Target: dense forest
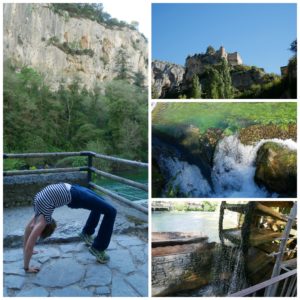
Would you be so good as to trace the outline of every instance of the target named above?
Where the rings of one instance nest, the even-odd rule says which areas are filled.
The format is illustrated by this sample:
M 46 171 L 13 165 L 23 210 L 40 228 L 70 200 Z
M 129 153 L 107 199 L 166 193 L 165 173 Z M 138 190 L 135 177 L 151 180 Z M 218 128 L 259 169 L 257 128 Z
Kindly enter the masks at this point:
M 71 151 L 82 151 L 87 150 L 137 160 L 147 161 L 147 90 L 136 82 L 135 84 L 129 84 L 124 72 L 116 80 L 89 91 L 85 89 L 80 90 L 76 81 L 67 86 L 62 83 L 58 91 L 50 90 L 43 76 L 33 69 L 28 67 L 17 69 L 7 60 L 4 65 L 4 153 L 48 152 Z M 52 164 L 52 161 L 30 160 L 25 161 L 15 160 L 5 160 L 5 169 L 34 168 L 40 165 Z M 73 165 L 81 165 L 83 158 L 79 157 L 67 162 Z

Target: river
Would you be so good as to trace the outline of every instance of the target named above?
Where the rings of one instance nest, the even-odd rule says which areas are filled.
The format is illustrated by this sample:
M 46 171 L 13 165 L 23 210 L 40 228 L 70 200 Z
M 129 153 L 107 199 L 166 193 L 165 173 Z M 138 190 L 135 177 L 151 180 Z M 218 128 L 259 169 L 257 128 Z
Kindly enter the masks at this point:
M 123 184 L 104 177 L 98 177 L 95 183 L 102 187 L 110 190 L 132 201 L 140 201 L 144 200 L 144 201 L 148 199 L 148 193 L 142 190 Z M 147 184 L 148 182 L 148 169 L 139 169 L 137 170 L 126 171 L 118 172 L 113 172 L 114 175 L 120 176 L 140 183 Z
M 170 232 L 174 231 L 183 232 L 191 232 L 198 233 L 205 236 L 209 237 L 209 242 L 219 242 L 219 209 L 217 208 L 215 212 L 190 211 L 184 212 L 180 211 L 180 212 L 175 211 L 167 212 L 152 212 L 152 232 Z M 226 216 L 224 216 L 223 228 L 232 228 L 237 227 L 238 221 L 238 214 L 230 211 L 226 211 Z

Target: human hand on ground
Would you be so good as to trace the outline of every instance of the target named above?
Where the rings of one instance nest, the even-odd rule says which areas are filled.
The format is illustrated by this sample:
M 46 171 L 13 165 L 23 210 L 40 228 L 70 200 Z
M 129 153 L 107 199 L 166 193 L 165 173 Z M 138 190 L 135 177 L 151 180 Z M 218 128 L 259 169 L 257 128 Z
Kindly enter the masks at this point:
M 39 268 L 35 267 L 30 267 L 27 269 L 25 269 L 25 272 L 28 273 L 37 273 L 41 270 Z

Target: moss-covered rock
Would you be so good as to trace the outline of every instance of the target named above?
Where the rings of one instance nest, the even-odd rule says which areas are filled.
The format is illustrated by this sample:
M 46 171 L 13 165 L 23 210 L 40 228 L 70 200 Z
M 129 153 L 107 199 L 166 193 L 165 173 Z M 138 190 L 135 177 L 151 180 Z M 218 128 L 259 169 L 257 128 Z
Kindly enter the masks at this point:
M 247 145 L 256 143 L 257 142 L 263 139 L 271 139 L 275 138 L 282 139 L 291 139 L 295 141 L 297 140 L 297 125 L 295 124 L 291 124 L 284 127 L 282 126 L 273 125 L 269 124 L 271 125 L 255 125 L 249 126 L 240 130 L 239 134 L 239 138 L 242 143 Z
M 255 180 L 258 185 L 266 187 L 270 192 L 275 192 L 282 196 L 286 196 L 295 197 L 297 190 L 297 156 L 296 152 L 284 146 L 277 143 L 271 142 L 267 142 L 261 146 L 257 153 L 256 164 Z

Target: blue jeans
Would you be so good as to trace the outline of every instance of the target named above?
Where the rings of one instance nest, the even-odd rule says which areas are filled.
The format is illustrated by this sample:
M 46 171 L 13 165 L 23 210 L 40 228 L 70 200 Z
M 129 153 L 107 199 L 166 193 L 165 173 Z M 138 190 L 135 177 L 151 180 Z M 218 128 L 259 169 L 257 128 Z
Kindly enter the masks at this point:
M 82 232 L 89 235 L 93 235 L 100 219 L 102 213 L 104 216 L 97 235 L 94 241 L 92 246 L 97 250 L 102 251 L 106 249 L 109 245 L 117 212 L 115 208 L 107 202 L 104 198 L 87 188 L 77 185 L 72 185 L 70 192 L 71 192 L 72 199 L 68 206 L 71 208 L 81 208 L 91 210 L 90 214 L 84 227 Z

